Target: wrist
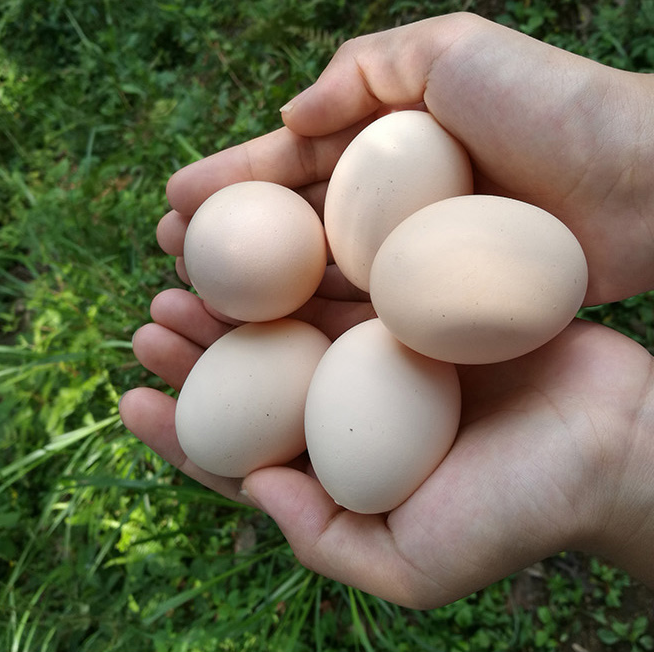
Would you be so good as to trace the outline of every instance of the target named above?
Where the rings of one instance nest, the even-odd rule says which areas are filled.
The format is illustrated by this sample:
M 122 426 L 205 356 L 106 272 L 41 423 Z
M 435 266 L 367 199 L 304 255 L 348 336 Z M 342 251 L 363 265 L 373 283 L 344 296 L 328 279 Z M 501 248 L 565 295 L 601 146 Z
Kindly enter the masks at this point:
M 620 300 L 654 288 L 654 185 L 652 173 L 654 169 L 654 74 L 635 73 L 604 68 L 605 88 L 602 104 L 606 128 L 597 132 L 604 135 L 596 157 L 606 159 L 599 165 L 610 171 L 603 178 L 610 183 L 604 193 L 599 192 L 600 184 L 595 181 L 590 188 L 596 197 L 595 216 L 606 215 L 606 228 L 603 234 L 601 219 L 586 221 L 588 235 L 597 239 L 599 260 L 604 268 L 601 280 L 594 277 L 597 288 L 590 287 L 586 305 Z
M 626 394 L 618 392 L 613 405 L 603 406 L 597 412 L 603 417 L 594 424 L 594 453 L 591 457 L 593 481 L 588 485 L 586 508 L 579 523 L 578 538 L 579 549 L 605 559 L 647 585 L 654 586 L 654 566 L 651 561 L 654 548 L 654 360 L 643 348 L 638 352 L 643 363 L 641 368 L 631 367 L 622 371 L 631 376 L 625 382 L 631 385 L 630 400 L 620 401 L 619 397 L 626 398 Z M 640 379 L 642 384 L 639 392 L 636 383 Z

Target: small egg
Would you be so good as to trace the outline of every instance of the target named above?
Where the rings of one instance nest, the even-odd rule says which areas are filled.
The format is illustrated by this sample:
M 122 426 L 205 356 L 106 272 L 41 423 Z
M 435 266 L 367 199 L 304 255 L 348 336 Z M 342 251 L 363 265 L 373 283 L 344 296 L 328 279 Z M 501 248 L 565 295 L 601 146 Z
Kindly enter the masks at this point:
M 186 270 L 193 286 L 207 304 L 222 314 L 235 320 L 256 322 L 272 320 L 287 316 L 304 304 L 312 295 L 320 283 L 326 267 L 327 248 L 324 229 L 318 215 L 307 201 L 289 188 L 269 182 L 249 181 L 229 185 L 209 197 L 198 209 L 191 220 L 185 237 L 184 254 Z
M 307 323 L 295 319 L 286 318 L 270 322 L 246 323 L 227 333 L 208 348 L 193 367 L 180 392 L 176 407 L 175 424 L 180 445 L 189 459 L 206 471 L 227 477 L 242 477 L 260 467 L 287 463 L 306 449 L 303 425 L 305 400 L 312 375 L 319 361 L 331 342 L 321 331 Z
M 352 511 L 363 513 L 377 513 L 389 511 L 405 501 L 438 466 L 451 447 L 459 424 L 461 402 L 459 381 L 455 366 L 417 354 L 394 338 L 378 318 L 354 326 L 338 338 L 326 352 L 316 369 L 308 391 L 305 413 L 305 427 L 308 452 L 317 478 L 336 503 Z
M 385 115 L 364 128 L 347 147 L 338 161 L 330 180 L 325 199 L 324 216 L 327 239 L 336 264 L 347 279 L 361 290 L 368 291 L 370 270 L 375 253 L 385 238 L 397 224 L 417 210 L 436 201 L 452 196 L 471 193 L 473 186 L 471 166 L 468 156 L 462 145 L 441 126 L 429 113 L 415 110 L 404 110 Z
M 406 345 L 427 356 L 455 363 L 477 364 L 498 362 L 520 356 L 541 346 L 558 334 L 577 314 L 586 293 L 588 273 L 584 252 L 572 232 L 551 213 L 522 201 L 494 196 L 472 195 L 446 199 L 419 210 L 403 222 L 388 236 L 375 257 L 371 275 L 371 300 L 378 316 L 393 334 Z

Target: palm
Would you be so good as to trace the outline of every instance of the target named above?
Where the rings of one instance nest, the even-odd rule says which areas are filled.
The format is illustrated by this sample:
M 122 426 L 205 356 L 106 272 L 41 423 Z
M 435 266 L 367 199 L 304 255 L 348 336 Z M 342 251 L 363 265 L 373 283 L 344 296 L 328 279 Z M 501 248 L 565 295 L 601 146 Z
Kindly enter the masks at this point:
M 583 547 L 594 533 L 587 530 L 586 515 L 595 514 L 593 495 L 602 482 L 610 489 L 618 482 L 611 467 L 618 423 L 603 423 L 604 409 L 617 404 L 630 405 L 649 369 L 650 356 L 631 341 L 603 327 L 576 321 L 562 335 L 535 353 L 506 363 L 461 369 L 463 397 L 463 423 L 452 450 L 440 466 L 409 500 L 388 515 L 359 515 L 337 508 L 313 478 L 291 469 L 274 468 L 257 471 L 246 479 L 245 486 L 277 521 L 302 562 L 317 571 L 404 605 L 427 607 L 450 602 L 566 547 Z M 606 467 L 593 464 L 603 458 Z M 618 438 L 620 447 L 630 443 Z

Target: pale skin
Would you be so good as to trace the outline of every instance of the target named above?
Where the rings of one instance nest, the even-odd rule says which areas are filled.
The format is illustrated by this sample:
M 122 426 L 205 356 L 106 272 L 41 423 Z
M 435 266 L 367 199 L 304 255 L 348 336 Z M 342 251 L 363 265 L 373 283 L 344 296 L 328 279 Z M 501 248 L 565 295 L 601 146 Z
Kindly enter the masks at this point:
M 454 445 L 443 463 L 405 503 L 386 515 L 360 515 L 338 508 L 320 486 L 305 460 L 253 472 L 244 479 L 219 478 L 199 469 L 182 454 L 174 429 L 174 398 L 152 389 L 137 388 L 124 395 L 119 410 L 126 426 L 161 456 L 214 491 L 261 508 L 276 521 L 301 562 L 315 571 L 402 605 L 425 609 L 449 603 L 561 550 L 578 550 L 603 556 L 649 586 L 654 586 L 654 370 L 651 355 L 635 342 L 607 328 L 577 320 L 555 339 L 531 354 L 500 364 L 459 368 L 463 395 L 462 425 Z M 476 191 L 515 197 L 547 209 L 568 224 L 584 247 L 590 271 L 587 305 L 619 300 L 654 287 L 654 76 L 615 71 L 474 16 L 456 13 L 354 40 L 341 47 L 316 84 L 289 103 L 282 113 L 285 127 L 182 169 L 171 178 L 167 192 L 172 211 L 161 219 L 157 234 L 163 250 L 177 258 L 180 277 L 186 279 L 182 256 L 183 235 L 192 213 L 207 196 L 227 184 L 248 179 L 268 180 L 293 187 L 319 209 L 333 165 L 349 140 L 374 117 L 393 108 L 415 106 L 429 110 L 469 150 L 475 171 Z M 152 322 L 135 333 L 134 352 L 143 365 L 177 390 L 202 351 L 234 325 L 206 308 L 194 294 L 177 289 L 164 291 L 152 301 Z M 333 338 L 374 313 L 366 297 L 346 283 L 332 265 L 315 297 L 294 316 L 312 322 Z

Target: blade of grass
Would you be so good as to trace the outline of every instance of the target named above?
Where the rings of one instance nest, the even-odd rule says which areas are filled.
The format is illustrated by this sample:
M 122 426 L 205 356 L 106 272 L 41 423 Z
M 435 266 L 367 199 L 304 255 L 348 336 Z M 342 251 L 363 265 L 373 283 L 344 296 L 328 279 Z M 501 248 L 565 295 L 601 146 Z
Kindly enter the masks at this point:
M 97 345 L 97 349 L 86 351 L 51 354 L 47 355 L 22 347 L 0 346 L 0 356 L 6 356 L 10 358 L 24 358 L 23 363 L 7 366 L 0 370 L 0 378 L 12 377 L 13 384 L 29 376 L 32 371 L 64 363 L 84 361 L 94 356 L 97 350 L 108 349 L 131 349 L 131 342 L 116 340 L 108 340 Z
M 0 487 L 0 493 L 38 466 L 45 463 L 58 453 L 78 442 L 118 422 L 120 418 L 118 415 L 113 415 L 100 421 L 54 437 L 51 442 L 41 448 L 37 449 L 0 469 L 0 480 L 6 480 Z
M 175 135 L 175 139 L 186 153 L 190 155 L 194 160 L 199 160 L 205 157 L 198 151 L 198 150 L 194 148 L 190 142 L 182 134 L 176 133 Z
M 359 615 L 357 607 L 357 601 L 354 589 L 348 586 L 347 590 L 353 626 L 359 640 L 366 652 L 374 652 L 374 648 L 372 646 Z
M 173 468 L 168 464 L 162 464 L 161 471 L 154 477 L 144 480 L 129 478 L 118 478 L 110 476 L 92 476 L 70 475 L 62 480 L 62 488 L 72 490 L 85 487 L 104 488 L 116 488 L 162 494 L 178 498 L 182 503 L 201 498 L 203 502 L 209 503 L 213 505 L 250 511 L 254 509 L 247 506 L 238 504 L 231 500 L 215 492 L 210 492 L 202 485 L 191 484 L 178 486 L 159 481 L 159 477 L 164 475 Z
M 52 640 L 58 631 L 58 627 L 55 625 L 50 628 L 50 629 L 45 635 L 42 640 L 41 649 L 42 652 L 46 652 L 51 649 L 50 644 Z
M 16 171 L 12 172 L 12 174 L 7 173 L 4 168 L 0 167 L 0 177 L 6 184 L 14 184 L 18 187 L 30 206 L 35 206 L 37 202 L 35 197 L 25 182 L 22 176 Z M 24 151 L 23 149 L 22 155 L 24 155 Z
M 242 631 L 248 628 L 258 621 L 265 617 L 268 612 L 276 609 L 277 605 L 283 600 L 287 600 L 298 589 L 298 581 L 303 574 L 307 573 L 306 569 L 302 568 L 291 573 L 287 579 L 275 590 L 269 593 L 268 597 L 259 604 L 251 615 L 241 620 L 234 630 L 234 624 L 229 625 L 229 632 Z M 282 544 L 276 549 L 280 549 L 286 545 Z
M 313 574 L 307 571 L 306 576 L 301 586 L 294 597 L 291 608 L 284 615 L 284 622 L 291 621 L 293 625 L 288 638 L 284 643 L 284 649 L 291 650 L 295 649 L 301 631 L 308 617 L 313 601 L 308 599 L 303 600 L 304 595 L 314 578 Z M 278 631 L 279 635 L 283 631 L 281 627 Z M 301 607 L 297 615 L 297 606 Z M 275 639 L 279 638 L 276 634 Z
M 355 595 L 373 632 L 376 638 L 381 641 L 384 647 L 389 650 L 394 650 L 395 645 L 384 636 L 382 632 L 374 618 L 369 605 L 367 596 L 356 589 Z M 376 598 L 370 598 L 381 603 L 384 602 Z
M 45 590 L 50 585 L 50 580 L 48 579 L 34 592 L 28 604 L 28 606 L 18 623 L 14 633 L 12 644 L 11 652 L 18 652 L 22 649 L 27 650 L 31 649 L 29 641 L 25 641 L 25 645 L 21 645 L 21 641 L 24 632 L 34 608 L 40 599 Z
M 314 633 L 313 640 L 315 647 L 315 652 L 322 652 L 323 648 L 324 633 L 321 628 L 322 610 L 322 594 L 323 576 L 317 576 L 317 585 L 314 597 L 314 616 L 313 631 Z
M 307 571 L 303 568 L 299 568 L 294 572 L 265 600 L 263 604 L 266 605 L 272 604 L 287 599 L 297 590 L 298 581 Z
M 250 567 L 254 564 L 272 555 L 277 550 L 274 548 L 258 555 L 252 557 L 241 563 L 236 565 L 228 571 L 216 576 L 209 580 L 199 584 L 191 589 L 186 590 L 161 603 L 150 615 L 143 619 L 144 624 L 147 626 L 151 625 L 166 614 L 168 612 L 177 608 L 201 594 L 214 585 L 223 582 L 228 578 Z

